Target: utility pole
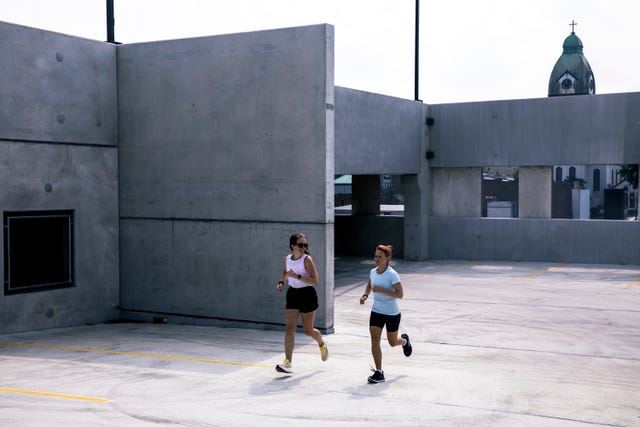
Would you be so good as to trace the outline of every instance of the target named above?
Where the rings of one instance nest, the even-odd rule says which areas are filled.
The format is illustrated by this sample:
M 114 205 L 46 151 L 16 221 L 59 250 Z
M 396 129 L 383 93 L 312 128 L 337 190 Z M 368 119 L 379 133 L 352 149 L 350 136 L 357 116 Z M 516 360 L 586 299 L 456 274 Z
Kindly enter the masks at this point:
M 107 42 L 111 43 L 115 43 L 114 30 L 114 0 L 106 0 L 106 10 L 107 38 Z
M 414 97 L 415 101 L 420 101 L 419 96 L 419 23 L 420 17 L 419 19 L 420 0 L 416 0 L 415 5 L 415 69 L 415 73 L 414 80 L 415 78 L 414 91 Z

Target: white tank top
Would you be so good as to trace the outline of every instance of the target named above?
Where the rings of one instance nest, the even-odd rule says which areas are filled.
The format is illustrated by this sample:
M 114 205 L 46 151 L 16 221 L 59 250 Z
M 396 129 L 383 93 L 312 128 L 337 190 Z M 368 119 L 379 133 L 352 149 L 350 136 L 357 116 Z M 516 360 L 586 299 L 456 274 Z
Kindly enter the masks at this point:
M 306 270 L 304 266 L 304 261 L 308 255 L 303 253 L 303 256 L 296 260 L 292 260 L 292 254 L 289 254 L 286 259 L 286 268 L 288 272 L 291 269 L 296 273 L 304 277 L 310 277 Z M 297 278 L 289 277 L 288 282 L 289 286 L 295 288 L 301 288 L 306 287 L 310 285 L 299 280 Z

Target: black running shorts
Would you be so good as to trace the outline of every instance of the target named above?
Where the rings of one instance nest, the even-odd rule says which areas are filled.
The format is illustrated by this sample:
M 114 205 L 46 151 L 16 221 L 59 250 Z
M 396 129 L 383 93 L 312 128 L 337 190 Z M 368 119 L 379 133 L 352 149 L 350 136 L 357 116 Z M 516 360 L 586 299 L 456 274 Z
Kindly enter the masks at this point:
M 401 318 L 401 314 L 399 313 L 396 315 L 387 315 L 371 311 L 369 325 L 381 328 L 382 329 L 386 324 L 387 332 L 396 332 L 399 330 L 399 326 Z
M 288 287 L 286 295 L 286 309 L 293 309 L 298 310 L 302 313 L 307 313 L 315 311 L 318 307 L 318 297 L 314 286 L 307 286 L 302 288 L 298 288 Z

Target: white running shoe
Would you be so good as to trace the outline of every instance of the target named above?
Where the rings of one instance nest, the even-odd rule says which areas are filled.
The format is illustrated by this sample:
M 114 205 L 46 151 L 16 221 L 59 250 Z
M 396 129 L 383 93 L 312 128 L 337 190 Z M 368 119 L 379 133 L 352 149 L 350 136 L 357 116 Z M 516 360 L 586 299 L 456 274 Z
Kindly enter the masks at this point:
M 288 373 L 293 373 L 293 370 L 291 362 L 287 359 L 283 359 L 285 360 L 281 363 L 276 365 L 275 369 L 279 372 Z

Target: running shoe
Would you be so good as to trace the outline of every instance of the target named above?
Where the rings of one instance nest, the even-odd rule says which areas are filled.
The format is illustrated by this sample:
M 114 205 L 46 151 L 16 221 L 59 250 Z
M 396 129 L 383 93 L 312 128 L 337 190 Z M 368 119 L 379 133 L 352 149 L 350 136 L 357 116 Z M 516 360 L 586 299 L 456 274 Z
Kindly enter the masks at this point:
M 384 382 L 385 380 L 384 374 L 382 370 L 375 370 L 374 374 L 368 377 L 368 382 L 371 383 L 377 383 Z
M 287 359 L 283 359 L 285 360 L 281 363 L 276 365 L 276 371 L 286 373 L 293 373 L 293 370 L 291 362 Z
M 320 352 L 322 361 L 326 361 L 327 360 L 329 356 L 328 347 L 326 341 L 326 339 L 320 347 Z
M 409 339 L 409 336 L 405 333 L 400 336 L 406 340 L 406 343 L 402 346 L 403 350 L 405 356 L 408 357 L 412 354 L 412 346 Z

